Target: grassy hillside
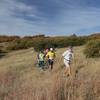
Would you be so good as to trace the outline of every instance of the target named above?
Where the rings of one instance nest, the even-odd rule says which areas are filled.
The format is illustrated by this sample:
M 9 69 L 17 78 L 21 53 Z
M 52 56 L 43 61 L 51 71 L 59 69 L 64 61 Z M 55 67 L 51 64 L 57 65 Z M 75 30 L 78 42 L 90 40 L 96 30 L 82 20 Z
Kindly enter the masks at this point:
M 73 77 L 71 78 L 64 78 L 63 75 L 64 68 L 63 63 L 63 59 L 61 59 L 61 56 L 64 50 L 65 52 L 66 48 L 58 49 L 56 51 L 56 55 L 57 55 L 54 67 L 54 69 L 51 73 L 49 70 L 43 71 L 37 68 L 34 64 L 36 60 L 36 53 L 32 48 L 24 50 L 15 51 L 7 54 L 2 58 L 0 60 L 0 100 L 100 100 L 100 58 L 90 59 L 85 58 L 84 54 L 83 56 L 83 51 L 84 47 L 82 46 L 80 47 L 75 47 L 74 50 L 74 60 L 72 64 Z

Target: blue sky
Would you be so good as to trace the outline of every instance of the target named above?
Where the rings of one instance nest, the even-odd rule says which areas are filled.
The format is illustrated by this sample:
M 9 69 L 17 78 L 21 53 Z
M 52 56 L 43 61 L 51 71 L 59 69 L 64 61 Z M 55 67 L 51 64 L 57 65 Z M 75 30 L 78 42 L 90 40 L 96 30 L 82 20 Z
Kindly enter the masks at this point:
M 86 35 L 98 32 L 100 32 L 100 0 L 0 0 L 0 35 L 5 35 L 3 34 L 10 35 L 22 35 L 20 36 L 29 35 L 43 34 L 50 35 L 54 35 L 52 36 L 59 35 L 69 35 L 75 33 L 79 35 Z

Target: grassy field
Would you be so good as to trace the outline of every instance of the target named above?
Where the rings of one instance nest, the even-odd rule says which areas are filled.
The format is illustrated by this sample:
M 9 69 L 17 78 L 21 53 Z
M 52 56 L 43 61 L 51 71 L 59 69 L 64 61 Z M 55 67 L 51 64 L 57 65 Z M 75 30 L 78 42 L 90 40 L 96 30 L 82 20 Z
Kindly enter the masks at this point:
M 36 53 L 32 48 L 24 50 L 15 51 L 7 54 L 2 58 L 0 58 L 0 100 L 100 100 L 100 58 L 90 59 L 85 58 L 84 54 L 83 53 L 84 46 L 80 46 L 82 47 L 74 47 L 74 60 L 72 64 L 72 68 L 73 76 L 72 78 L 64 78 L 63 75 L 64 68 L 63 61 L 61 58 L 62 53 L 66 50 L 66 48 L 58 49 L 56 51 L 56 60 L 55 62 L 53 71 L 51 73 L 49 70 L 43 71 L 37 68 L 34 64 L 36 60 Z

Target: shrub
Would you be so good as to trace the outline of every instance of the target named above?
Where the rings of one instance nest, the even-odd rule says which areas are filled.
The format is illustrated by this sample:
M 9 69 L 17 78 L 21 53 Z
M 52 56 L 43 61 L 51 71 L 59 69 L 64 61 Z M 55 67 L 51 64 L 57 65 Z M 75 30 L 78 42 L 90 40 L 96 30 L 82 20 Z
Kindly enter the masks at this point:
M 9 50 L 13 50 L 26 49 L 28 48 L 28 45 L 26 40 L 16 40 L 10 43 L 9 44 L 7 48 L 5 49 Z
M 5 42 L 9 42 L 15 40 L 19 40 L 21 38 L 18 36 L 0 36 L 0 43 Z
M 61 47 L 66 47 L 71 45 L 72 46 L 78 46 L 82 45 L 86 43 L 86 39 L 82 37 L 66 37 L 62 38 L 55 38 L 57 39 L 52 41 L 56 44 L 56 47 L 63 48 Z
M 34 48 L 35 51 L 39 51 L 44 49 L 46 46 L 46 41 L 44 40 L 37 40 L 39 41 L 35 41 Z
M 35 42 L 34 47 L 35 52 L 36 51 L 40 51 L 45 49 L 46 48 L 51 48 L 49 47 L 56 48 L 57 46 L 57 44 L 51 39 L 40 39 L 36 41 L 33 42 Z
M 75 46 L 79 46 L 85 44 L 87 40 L 85 37 L 78 37 L 72 36 L 74 37 L 70 36 L 72 37 L 38 37 L 34 38 L 30 37 L 25 37 L 18 40 L 15 40 L 11 42 L 10 43 L 7 48 L 9 50 L 13 50 L 26 49 L 30 47 L 34 47 L 35 51 L 38 51 L 43 50 L 43 49 L 52 47 L 55 48 L 57 47 L 58 48 L 66 47 L 70 45 Z
M 54 39 L 50 38 L 52 39 L 46 39 L 46 48 L 51 48 L 49 47 L 55 48 L 59 45 L 57 43 Z
M 88 57 L 100 57 L 100 40 L 93 40 L 89 41 L 86 45 L 84 52 L 87 58 Z

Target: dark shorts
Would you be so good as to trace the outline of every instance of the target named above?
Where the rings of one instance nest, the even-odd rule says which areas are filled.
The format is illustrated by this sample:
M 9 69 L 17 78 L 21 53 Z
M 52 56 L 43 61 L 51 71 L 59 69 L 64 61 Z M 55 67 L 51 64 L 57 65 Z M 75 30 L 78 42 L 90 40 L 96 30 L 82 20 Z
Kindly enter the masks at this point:
M 49 65 L 53 65 L 54 61 L 50 59 L 48 61 Z
M 44 65 L 44 61 L 39 61 L 39 67 L 43 67 Z

